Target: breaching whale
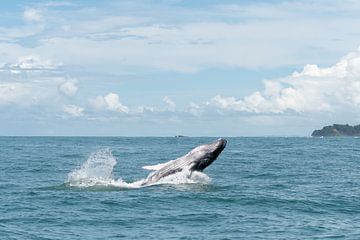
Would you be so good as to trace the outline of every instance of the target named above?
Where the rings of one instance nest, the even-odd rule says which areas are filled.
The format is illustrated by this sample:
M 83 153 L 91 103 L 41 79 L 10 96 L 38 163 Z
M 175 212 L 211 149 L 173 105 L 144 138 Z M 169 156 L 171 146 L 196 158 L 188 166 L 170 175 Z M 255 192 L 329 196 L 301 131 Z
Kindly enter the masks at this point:
M 143 166 L 144 169 L 150 170 L 154 170 L 154 172 L 150 173 L 141 185 L 148 185 L 153 184 L 163 178 L 181 171 L 188 170 L 190 174 L 194 171 L 202 171 L 216 160 L 216 159 L 223 150 L 227 144 L 227 140 L 221 138 L 210 144 L 201 145 L 195 148 L 183 156 L 174 160 L 171 160 L 165 163 L 149 166 Z

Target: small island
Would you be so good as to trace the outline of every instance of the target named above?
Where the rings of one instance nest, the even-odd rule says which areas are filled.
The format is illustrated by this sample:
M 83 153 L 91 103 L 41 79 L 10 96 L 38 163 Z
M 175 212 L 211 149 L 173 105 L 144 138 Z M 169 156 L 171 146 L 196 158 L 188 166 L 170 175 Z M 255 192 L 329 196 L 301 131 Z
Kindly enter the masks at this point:
M 316 130 L 310 135 L 313 137 L 328 137 L 347 136 L 360 136 L 360 125 L 350 126 L 352 125 L 344 124 L 335 124 L 327 126 L 323 127 L 321 130 Z
M 178 138 L 183 138 L 188 136 L 182 135 L 177 135 L 173 137 Z

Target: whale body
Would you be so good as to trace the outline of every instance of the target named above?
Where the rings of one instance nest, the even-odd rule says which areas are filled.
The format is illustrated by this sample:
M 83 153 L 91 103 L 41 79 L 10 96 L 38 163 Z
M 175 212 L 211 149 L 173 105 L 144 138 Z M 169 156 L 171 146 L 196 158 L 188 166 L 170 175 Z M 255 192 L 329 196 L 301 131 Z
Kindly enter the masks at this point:
M 154 172 L 150 173 L 141 185 L 148 185 L 153 184 L 163 178 L 181 171 L 188 170 L 190 174 L 194 171 L 202 171 L 216 160 L 227 144 L 227 140 L 221 138 L 210 144 L 201 145 L 195 148 L 183 156 L 165 163 L 149 166 L 143 166 L 144 169 L 150 170 L 154 170 Z

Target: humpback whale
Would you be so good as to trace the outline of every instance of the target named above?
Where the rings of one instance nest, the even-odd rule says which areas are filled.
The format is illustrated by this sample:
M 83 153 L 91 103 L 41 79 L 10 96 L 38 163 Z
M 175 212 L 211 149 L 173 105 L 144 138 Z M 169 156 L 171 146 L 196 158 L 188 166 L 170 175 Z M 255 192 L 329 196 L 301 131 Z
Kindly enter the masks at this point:
M 143 166 L 143 168 L 148 170 L 152 170 L 155 172 L 150 173 L 141 185 L 143 186 L 153 184 L 163 178 L 176 173 L 185 170 L 189 170 L 190 174 L 194 171 L 202 171 L 216 160 L 219 155 L 223 150 L 227 144 L 227 140 L 221 138 L 210 144 L 201 145 L 195 148 L 183 156 L 178 158 L 174 160 L 171 160 L 165 163 L 149 166 Z

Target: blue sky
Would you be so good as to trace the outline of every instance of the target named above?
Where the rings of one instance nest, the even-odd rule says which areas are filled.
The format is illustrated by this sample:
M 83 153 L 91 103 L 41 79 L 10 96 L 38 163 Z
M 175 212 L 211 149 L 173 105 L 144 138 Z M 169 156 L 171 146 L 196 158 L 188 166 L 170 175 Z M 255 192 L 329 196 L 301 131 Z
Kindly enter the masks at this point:
M 1 3 L 0 44 L 0 135 L 58 135 L 171 136 L 179 134 L 193 136 L 309 136 L 313 129 L 334 123 L 360 124 L 360 2 L 351 0 L 337 1 L 189 1 L 174 0 L 150 1 L 9 1 Z

